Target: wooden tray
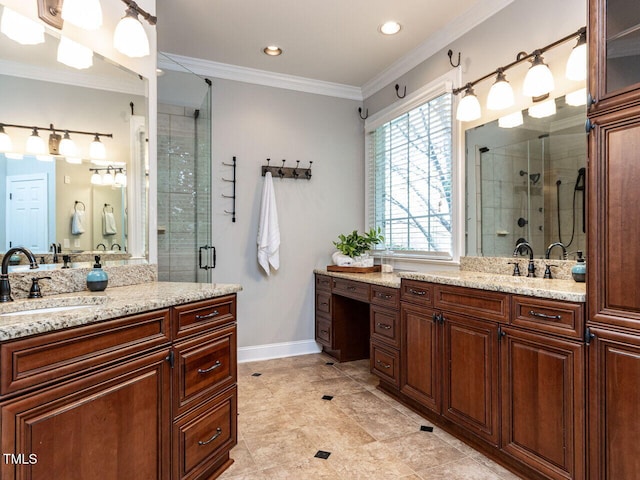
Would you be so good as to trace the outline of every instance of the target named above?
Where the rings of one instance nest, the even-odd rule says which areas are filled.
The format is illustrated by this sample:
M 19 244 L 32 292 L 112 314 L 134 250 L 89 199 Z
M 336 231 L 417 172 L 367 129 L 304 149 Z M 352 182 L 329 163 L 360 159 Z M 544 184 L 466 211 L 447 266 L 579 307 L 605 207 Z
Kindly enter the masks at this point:
M 381 272 L 381 265 L 375 265 L 371 267 L 360 267 L 342 266 L 330 265 L 326 268 L 328 272 L 354 273 L 368 273 Z

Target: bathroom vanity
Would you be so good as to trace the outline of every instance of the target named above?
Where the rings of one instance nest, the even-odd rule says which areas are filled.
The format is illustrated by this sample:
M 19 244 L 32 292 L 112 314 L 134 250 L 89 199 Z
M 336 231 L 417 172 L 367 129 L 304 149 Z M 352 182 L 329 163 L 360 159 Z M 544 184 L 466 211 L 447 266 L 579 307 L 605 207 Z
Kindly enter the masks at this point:
M 103 478 L 134 479 L 213 479 L 232 463 L 228 453 L 237 441 L 236 293 L 242 288 L 237 285 L 148 282 L 143 284 L 111 288 L 100 294 L 84 292 L 52 296 L 37 300 L 21 300 L 0 305 L 0 418 L 2 423 L 1 450 L 6 457 L 0 466 L 2 479 Z M 30 314 L 19 315 L 22 308 L 30 308 Z

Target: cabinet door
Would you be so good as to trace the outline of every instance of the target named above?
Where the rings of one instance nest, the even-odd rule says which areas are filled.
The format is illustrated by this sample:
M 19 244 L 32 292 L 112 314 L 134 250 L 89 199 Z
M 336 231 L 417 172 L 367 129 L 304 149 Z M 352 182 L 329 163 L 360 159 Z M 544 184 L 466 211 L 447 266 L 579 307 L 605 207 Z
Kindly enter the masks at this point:
M 505 335 L 501 340 L 502 436 L 501 446 L 504 451 L 550 478 L 559 479 L 582 479 L 585 475 L 585 450 L 584 345 L 577 341 L 564 340 L 550 336 L 535 334 L 512 328 L 503 328 Z
M 30 395 L 0 405 L 2 428 L 2 452 L 16 456 L 0 465 L 0 477 L 4 480 L 24 479 L 37 480 L 116 480 L 169 479 L 170 433 L 170 368 L 166 358 L 169 353 L 167 349 L 92 375 Z
M 499 437 L 498 418 L 498 323 L 480 320 L 443 312 L 443 401 L 442 412 L 444 416 L 497 446 Z
M 589 479 L 597 480 L 638 479 L 640 474 L 640 443 L 637 436 L 640 431 L 640 418 L 638 411 L 640 398 L 640 337 L 609 331 L 605 329 L 592 329 L 591 333 L 595 335 L 589 348 Z
M 636 267 L 640 254 L 640 207 L 640 153 L 640 106 L 595 118 L 596 130 L 591 134 L 589 156 L 590 160 L 588 185 L 589 191 L 589 242 L 587 275 L 589 321 L 609 325 L 616 325 L 629 328 L 640 329 L 640 269 Z
M 407 305 L 403 303 L 401 309 L 402 334 L 401 385 L 401 392 L 438 413 L 440 412 L 440 364 L 439 357 L 440 353 L 439 342 L 438 325 L 434 318 L 435 312 L 430 309 Z
M 627 101 L 632 97 L 640 98 L 640 52 L 637 47 L 640 43 L 640 11 L 636 0 L 589 0 L 589 38 L 590 62 L 592 66 L 590 80 L 590 89 L 598 102 L 597 109 L 602 104 L 610 104 Z

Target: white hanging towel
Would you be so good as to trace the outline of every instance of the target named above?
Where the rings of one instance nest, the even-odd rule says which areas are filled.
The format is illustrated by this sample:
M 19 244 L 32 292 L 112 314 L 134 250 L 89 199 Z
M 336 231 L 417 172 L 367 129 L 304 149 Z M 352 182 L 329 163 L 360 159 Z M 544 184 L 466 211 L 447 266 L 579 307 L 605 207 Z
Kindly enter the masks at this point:
M 74 211 L 71 221 L 71 233 L 74 235 L 79 235 L 84 233 L 85 231 L 84 225 L 83 225 L 85 213 L 84 211 Z
M 261 203 L 257 240 L 257 244 L 258 248 L 257 253 L 258 262 L 268 276 L 270 275 L 270 267 L 277 271 L 279 267 L 279 256 L 280 236 L 276 203 L 271 172 L 266 172 L 264 180 Z
M 116 224 L 115 218 L 113 212 L 103 212 L 103 235 L 114 235 L 117 233 Z

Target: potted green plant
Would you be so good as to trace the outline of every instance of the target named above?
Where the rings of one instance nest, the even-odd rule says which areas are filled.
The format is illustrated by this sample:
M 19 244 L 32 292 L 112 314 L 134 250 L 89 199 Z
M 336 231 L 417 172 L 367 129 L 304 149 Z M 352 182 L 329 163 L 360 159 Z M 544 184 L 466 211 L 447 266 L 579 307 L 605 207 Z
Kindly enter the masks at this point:
M 355 230 L 349 234 L 340 234 L 337 241 L 333 242 L 338 251 L 333 256 L 334 264 L 342 266 L 371 266 L 374 259 L 368 259 L 368 251 L 377 244 L 383 242 L 384 238 L 381 234 L 381 227 L 377 228 L 372 228 L 364 234 L 360 234 Z

